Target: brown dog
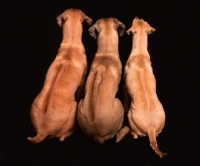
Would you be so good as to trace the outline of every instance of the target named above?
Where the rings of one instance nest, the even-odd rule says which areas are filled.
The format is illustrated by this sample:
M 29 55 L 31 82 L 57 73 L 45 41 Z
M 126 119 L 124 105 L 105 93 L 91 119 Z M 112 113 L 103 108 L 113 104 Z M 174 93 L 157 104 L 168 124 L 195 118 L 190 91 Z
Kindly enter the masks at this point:
M 118 85 L 120 81 L 121 77 L 121 73 L 122 67 L 119 56 L 118 51 L 118 29 L 119 31 L 119 35 L 122 36 L 125 30 L 125 26 L 115 18 L 106 18 L 98 20 L 89 30 L 89 33 L 96 39 L 95 29 L 98 33 L 98 49 L 94 59 L 92 63 L 89 75 L 86 82 L 85 94 L 85 98 L 79 102 L 78 107 L 77 118 L 81 129 L 85 136 L 89 138 L 99 144 L 103 144 L 105 140 L 112 138 L 117 134 L 117 140 L 119 140 L 129 131 L 128 127 L 124 127 L 121 131 L 124 114 L 124 110 L 122 105 L 119 99 L 115 98 L 116 94 L 118 90 Z
M 86 73 L 87 67 L 87 63 L 86 59 L 85 50 L 81 40 L 82 34 L 82 23 L 84 20 L 91 24 L 92 20 L 81 11 L 77 9 L 69 9 L 57 17 L 57 22 L 59 26 L 62 26 L 63 30 L 63 39 L 61 44 L 57 55 L 55 59 L 48 70 L 44 84 L 43 88 L 34 101 L 31 108 L 31 119 L 38 135 L 32 138 L 30 137 L 26 138 L 31 142 L 36 143 L 40 142 L 47 137 L 59 137 L 61 142 L 67 137 L 74 133 L 74 125 L 76 116 L 77 104 L 75 100 L 75 93 L 78 87 L 83 85 L 84 79 Z
M 148 39 L 147 35 L 155 31 L 155 29 L 151 27 L 148 23 L 143 20 L 136 17 L 133 21 L 132 26 L 127 32 L 129 34 L 131 31 L 133 34 L 133 42 L 132 51 L 126 64 L 125 69 L 125 86 L 131 98 L 131 103 L 128 114 L 128 118 L 131 129 L 131 133 L 135 139 L 139 136 L 144 136 L 149 135 L 150 144 L 153 149 L 161 158 L 167 154 L 160 151 L 157 146 L 156 136 L 161 132 L 164 126 L 165 122 L 165 114 L 162 105 L 159 100 L 156 93 L 156 83 L 154 75 L 152 71 L 150 56 L 147 49 Z

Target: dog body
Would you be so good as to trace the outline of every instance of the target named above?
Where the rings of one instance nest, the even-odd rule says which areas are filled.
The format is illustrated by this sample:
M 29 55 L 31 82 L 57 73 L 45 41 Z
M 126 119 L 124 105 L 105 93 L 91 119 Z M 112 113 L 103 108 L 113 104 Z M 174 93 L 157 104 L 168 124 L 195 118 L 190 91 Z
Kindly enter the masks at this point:
M 122 67 L 119 56 L 118 51 L 118 36 L 117 29 L 122 28 L 119 34 L 123 35 L 123 31 L 125 30 L 125 26 L 115 18 L 105 18 L 97 21 L 89 30 L 90 34 L 95 38 L 96 38 L 95 30 L 97 30 L 99 34 L 98 37 L 98 49 L 91 66 L 90 72 L 86 82 L 85 94 L 85 98 L 79 102 L 77 116 L 78 122 L 83 133 L 89 138 L 99 144 L 103 144 L 105 140 L 113 138 L 118 131 L 121 138 L 121 133 L 126 132 L 127 128 L 123 128 L 123 132 L 119 132 L 121 128 L 124 116 L 124 110 L 122 105 L 119 99 L 115 98 L 116 94 L 118 90 L 118 85 L 120 81 L 121 77 L 121 73 Z
M 153 149 L 161 158 L 167 154 L 160 151 L 157 146 L 156 136 L 161 132 L 164 126 L 165 122 L 165 114 L 162 105 L 159 100 L 156 93 L 156 81 L 152 70 L 150 58 L 147 48 L 148 41 L 147 40 L 147 35 L 155 31 L 155 29 L 151 27 L 148 23 L 141 19 L 135 18 L 133 21 L 132 27 L 126 33 L 133 32 L 133 44 L 132 51 L 129 57 L 125 67 L 125 72 L 124 76 L 125 80 L 125 86 L 131 98 L 131 104 L 128 112 L 128 116 L 129 124 L 131 128 L 131 133 L 135 139 L 139 136 L 144 136 L 148 135 L 150 140 L 150 144 Z
M 46 76 L 43 88 L 34 101 L 31 108 L 31 119 L 38 135 L 32 138 L 30 137 L 26 138 L 31 142 L 36 143 L 40 142 L 47 137 L 59 137 L 61 142 L 67 137 L 74 133 L 74 125 L 76 116 L 77 104 L 75 100 L 75 94 L 78 87 L 83 85 L 86 72 L 87 68 L 87 63 L 86 59 L 85 50 L 81 40 L 82 32 L 82 22 L 85 20 L 90 24 L 92 20 L 88 17 L 81 11 L 77 9 L 69 9 L 57 17 L 57 22 L 59 26 L 62 26 L 63 30 L 63 39 L 55 59 L 49 68 Z

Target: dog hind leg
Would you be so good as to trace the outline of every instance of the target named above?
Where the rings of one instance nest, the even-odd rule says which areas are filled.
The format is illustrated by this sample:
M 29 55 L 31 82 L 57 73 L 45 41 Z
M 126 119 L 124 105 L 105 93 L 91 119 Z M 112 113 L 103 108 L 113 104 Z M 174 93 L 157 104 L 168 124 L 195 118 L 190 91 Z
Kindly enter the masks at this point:
M 63 125 L 60 131 L 59 132 L 60 134 L 58 135 L 62 135 L 60 137 L 60 141 L 64 141 L 67 137 L 71 136 L 76 130 L 76 128 L 74 127 L 76 115 L 77 106 L 77 102 L 76 101 L 72 101 L 68 111 L 70 111 L 71 112 L 65 123 Z M 62 134 L 63 133 L 65 134 Z
M 121 129 L 124 117 L 124 109 L 121 102 L 117 97 L 114 102 L 114 111 L 115 109 L 113 119 L 117 119 L 115 121 L 117 127 L 118 125 L 117 130 L 118 132 L 116 134 L 116 142 L 118 142 L 125 137 L 125 135 L 131 130 L 126 126 L 122 128 Z
M 32 105 L 31 110 L 31 118 L 32 124 L 33 124 L 37 134 L 35 137 L 27 137 L 28 140 L 33 143 L 38 143 L 42 141 L 48 136 L 48 132 L 46 130 L 44 126 L 44 122 L 45 114 L 43 110 L 41 109 L 43 108 L 37 108 L 36 103 L 35 105 L 35 101 Z
M 124 127 L 117 132 L 116 137 L 116 141 L 117 143 L 122 140 L 125 136 L 125 135 L 129 133 L 130 129 L 126 126 Z

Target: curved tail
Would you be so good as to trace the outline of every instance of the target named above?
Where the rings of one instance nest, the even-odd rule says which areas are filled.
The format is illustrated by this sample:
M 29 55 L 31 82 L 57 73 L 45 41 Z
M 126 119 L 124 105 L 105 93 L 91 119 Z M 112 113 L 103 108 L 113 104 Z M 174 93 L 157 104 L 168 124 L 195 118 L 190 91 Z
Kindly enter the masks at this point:
M 27 137 L 27 141 L 28 140 L 33 143 L 38 143 L 44 140 L 47 136 L 47 134 L 45 133 L 39 133 L 34 137 Z
M 151 128 L 150 129 L 148 133 L 149 138 L 150 142 L 150 145 L 155 152 L 155 153 L 159 155 L 160 158 L 162 158 L 168 154 L 166 153 L 164 153 L 160 151 L 157 145 L 155 129 Z

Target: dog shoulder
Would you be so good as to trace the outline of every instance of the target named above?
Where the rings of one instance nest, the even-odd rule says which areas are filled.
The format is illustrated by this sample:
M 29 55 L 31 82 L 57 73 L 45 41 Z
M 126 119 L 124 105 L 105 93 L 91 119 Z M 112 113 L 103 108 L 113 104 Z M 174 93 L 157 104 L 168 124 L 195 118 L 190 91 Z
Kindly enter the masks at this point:
M 150 59 L 148 57 L 140 56 L 133 56 L 129 58 L 126 65 L 127 70 L 129 68 L 134 68 L 132 67 L 136 68 L 135 67 L 141 70 L 141 69 L 145 69 L 147 67 L 149 68 L 151 65 Z

